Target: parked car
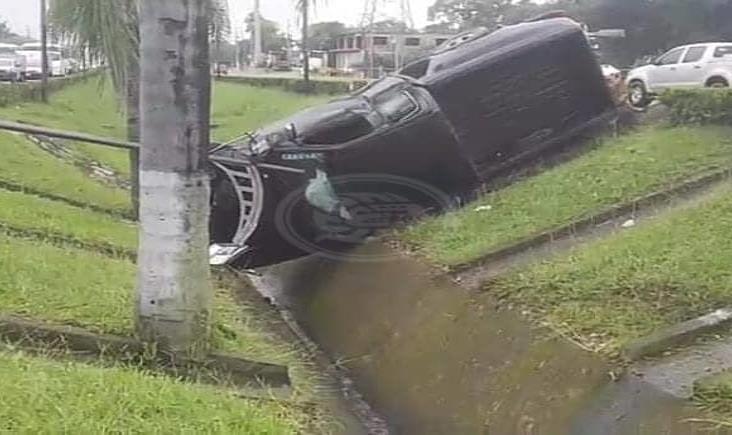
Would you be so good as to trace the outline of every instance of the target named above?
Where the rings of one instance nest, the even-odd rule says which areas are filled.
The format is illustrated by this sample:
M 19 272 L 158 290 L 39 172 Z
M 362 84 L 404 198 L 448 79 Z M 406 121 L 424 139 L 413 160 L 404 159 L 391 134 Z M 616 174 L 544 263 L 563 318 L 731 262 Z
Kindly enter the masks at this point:
M 16 56 L 9 56 L 5 57 L 0 57 L 0 81 L 20 82 L 25 79 L 25 72 L 21 60 Z
M 225 62 L 219 62 L 215 64 L 214 69 L 214 74 L 218 76 L 224 75 L 228 75 L 229 73 L 230 68 L 230 64 Z
M 654 96 L 667 89 L 682 88 L 712 88 L 729 87 L 732 82 L 732 43 L 714 43 L 692 44 L 674 48 L 657 58 L 650 64 L 634 69 L 628 74 L 627 81 L 629 92 L 629 103 L 635 108 L 644 108 L 651 102 Z
M 292 66 L 289 54 L 285 51 L 271 51 L 268 53 L 266 65 L 267 69 L 274 71 L 279 71 L 281 72 L 286 71 L 288 72 L 292 70 Z
M 491 34 L 481 30 L 464 34 L 395 74 L 372 83 L 352 95 L 300 113 L 255 132 L 234 143 L 216 148 L 211 155 L 213 170 L 211 232 L 215 262 L 235 261 L 242 267 L 260 267 L 320 251 L 334 252 L 353 245 L 353 238 L 344 241 L 342 231 L 359 235 L 359 240 L 393 222 L 392 216 L 400 213 L 409 218 L 454 206 L 483 184 L 508 171 L 533 162 L 536 158 L 611 118 L 616 112 L 600 66 L 580 25 L 564 17 L 505 27 Z M 364 188 L 370 193 L 355 199 Z

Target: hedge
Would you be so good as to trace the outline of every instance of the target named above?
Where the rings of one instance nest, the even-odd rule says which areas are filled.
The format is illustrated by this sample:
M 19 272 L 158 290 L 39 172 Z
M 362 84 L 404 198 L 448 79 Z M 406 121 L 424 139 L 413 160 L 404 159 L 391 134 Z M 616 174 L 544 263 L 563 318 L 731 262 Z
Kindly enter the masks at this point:
M 673 125 L 694 124 L 719 124 L 732 125 L 732 89 L 696 89 L 694 90 L 673 90 L 663 93 L 660 97 L 660 101 L 670 109 L 670 120 Z
M 354 91 L 364 86 L 368 83 L 366 80 L 353 80 L 349 81 L 327 80 L 311 80 L 309 89 L 303 80 L 295 78 L 273 77 L 244 77 L 222 76 L 215 79 L 222 82 L 226 82 L 242 84 L 259 87 L 275 87 L 283 89 L 287 91 L 303 93 L 339 95 L 346 94 Z
M 41 92 L 41 81 L 36 82 L 32 82 L 0 84 L 0 107 L 4 107 L 16 103 L 32 101 L 41 101 L 42 97 Z M 84 81 L 91 77 L 100 75 L 100 71 L 93 71 L 60 78 L 48 79 L 48 94 L 53 93 L 67 86 Z

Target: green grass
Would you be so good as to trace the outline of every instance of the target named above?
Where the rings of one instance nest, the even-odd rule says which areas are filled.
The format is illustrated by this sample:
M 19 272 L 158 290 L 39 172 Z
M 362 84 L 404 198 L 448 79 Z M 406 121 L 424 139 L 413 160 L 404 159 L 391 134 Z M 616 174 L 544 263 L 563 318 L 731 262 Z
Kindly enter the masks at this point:
M 297 111 L 326 101 L 334 97 L 314 96 L 305 96 L 274 89 L 260 88 L 228 83 L 218 82 L 213 89 L 213 113 L 212 122 L 219 125 L 212 132 L 212 137 L 221 142 L 227 141 L 272 122 L 288 116 Z
M 43 126 L 119 138 L 125 138 L 125 121 L 121 113 L 119 101 L 108 80 L 91 79 L 84 83 L 66 88 L 51 96 L 51 104 L 29 103 L 4 108 L 0 108 L 0 117 L 12 120 L 21 120 Z M 259 88 L 228 83 L 216 83 L 213 88 L 213 123 L 219 126 L 212 131 L 212 139 L 226 141 L 262 126 L 267 123 L 287 116 L 300 109 L 327 100 L 323 97 L 309 97 L 274 89 Z M 75 143 L 74 147 L 85 156 L 105 164 L 124 176 L 129 176 L 128 152 L 90 144 Z
M 79 241 L 94 244 L 104 243 L 129 250 L 135 250 L 137 246 L 137 229 L 134 224 L 122 222 L 108 215 L 85 210 L 58 202 L 20 193 L 0 190 L 0 223 L 8 225 L 18 229 L 40 231 L 63 235 Z
M 39 191 L 59 196 L 83 203 L 95 205 L 104 208 L 121 212 L 129 210 L 129 193 L 121 189 L 103 185 L 90 179 L 79 169 L 55 158 L 45 152 L 21 136 L 0 132 L 0 181 L 6 181 Z
M 488 253 L 532 235 L 592 214 L 615 203 L 627 201 L 651 191 L 658 190 L 701 171 L 732 164 L 732 129 L 719 127 L 698 128 L 648 129 L 613 140 L 605 140 L 602 145 L 580 158 L 486 196 L 459 211 L 425 221 L 407 229 L 398 236 L 433 262 L 448 265 L 459 265 L 475 260 Z M 477 206 L 491 205 L 491 210 L 475 211 Z
M 8 107 L 0 108 L 0 118 L 22 121 L 47 127 L 121 138 L 125 137 L 124 120 L 120 111 L 120 103 L 109 81 L 92 78 L 83 83 L 67 87 L 51 96 L 51 104 L 32 102 Z M 124 151 L 90 144 L 74 143 L 75 149 L 87 157 L 104 163 L 124 176 L 129 174 L 128 153 Z
M 719 308 L 732 305 L 732 269 L 728 265 L 732 254 L 732 245 L 729 238 L 732 233 L 732 188 L 725 185 L 703 200 L 696 208 L 675 210 L 637 227 L 597 242 L 575 248 L 570 254 L 512 272 L 487 285 L 487 290 L 512 303 L 523 307 L 556 330 L 561 331 L 594 349 L 612 352 L 628 342 L 666 326 L 705 314 Z
M 38 242 L 0 235 L 0 313 L 81 327 L 94 332 L 128 335 L 133 333 L 133 319 L 136 266 L 129 261 L 113 259 L 95 253 L 73 248 L 61 248 Z M 218 282 L 214 310 L 214 341 L 217 348 L 253 359 L 292 366 L 298 394 L 310 398 L 314 395 L 311 389 L 314 375 L 311 369 L 304 364 L 291 344 L 282 342 L 275 334 L 268 332 L 262 313 L 257 313 L 253 308 L 239 305 L 231 296 L 230 283 Z
M 111 259 L 101 255 L 77 249 L 63 249 L 37 242 L 0 236 L 0 312 L 84 327 L 94 331 L 127 334 L 132 330 L 133 298 L 135 267 L 131 262 Z
M 48 361 L 16 353 L 3 352 L 0 356 L 0 433 L 50 434 L 67 433 L 92 434 L 123 433 L 154 434 L 284 434 L 301 433 L 306 429 L 309 418 L 304 412 L 286 408 L 275 403 L 252 402 L 239 399 L 224 391 L 210 387 L 195 385 L 126 368 L 102 368 L 71 362 Z
M 732 428 L 732 372 L 713 377 L 715 378 L 703 381 L 695 387 L 695 392 L 694 399 L 699 406 L 713 416 L 709 423 L 721 427 Z

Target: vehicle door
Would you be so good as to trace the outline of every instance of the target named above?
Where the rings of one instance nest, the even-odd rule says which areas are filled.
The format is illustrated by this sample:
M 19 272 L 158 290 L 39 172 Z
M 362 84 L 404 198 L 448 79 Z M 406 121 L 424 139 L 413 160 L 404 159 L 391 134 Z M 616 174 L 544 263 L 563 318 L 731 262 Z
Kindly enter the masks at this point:
M 732 44 L 728 45 L 720 45 L 715 47 L 714 51 L 709 58 L 709 70 L 715 69 L 714 70 L 721 68 L 728 71 L 732 75 Z
M 687 49 L 686 47 L 673 49 L 660 57 L 654 63 L 655 67 L 650 70 L 648 74 L 648 86 L 655 92 L 676 86 L 678 82 L 678 70 L 681 60 Z
M 707 57 L 707 52 L 712 48 L 701 45 L 689 47 L 682 58 L 681 63 L 678 65 L 675 80 L 676 86 L 683 87 L 699 87 L 704 85 L 705 76 L 707 76 L 709 63 L 706 61 Z

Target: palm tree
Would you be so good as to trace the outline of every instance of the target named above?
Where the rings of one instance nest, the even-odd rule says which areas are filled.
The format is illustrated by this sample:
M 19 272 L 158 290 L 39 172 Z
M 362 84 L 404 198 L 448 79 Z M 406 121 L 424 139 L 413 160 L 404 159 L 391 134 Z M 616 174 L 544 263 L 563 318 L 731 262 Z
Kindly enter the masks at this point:
M 140 129 L 139 50 L 139 0 L 54 0 L 50 13 L 50 18 L 57 32 L 72 42 L 80 53 L 89 53 L 92 57 L 105 59 L 109 68 L 115 89 L 124 98 L 127 121 L 127 139 L 132 142 L 140 142 Z M 217 43 L 229 37 L 230 30 L 228 0 L 205 0 L 206 11 L 209 18 L 209 34 Z M 131 197 L 135 218 L 138 214 L 139 204 L 139 151 L 130 151 L 130 161 L 131 183 L 132 188 Z
M 219 75 L 219 57 L 221 53 L 220 47 L 222 42 L 229 38 L 231 35 L 231 24 L 228 10 L 228 0 L 220 0 L 210 2 L 208 15 L 211 17 L 209 34 L 210 36 L 211 42 L 215 44 L 215 70 Z
M 138 270 L 137 331 L 143 340 L 156 343 L 168 349 L 201 353 L 207 348 L 212 291 L 208 261 L 209 234 L 208 229 L 210 187 L 207 172 L 210 120 L 211 72 L 209 62 L 209 28 L 205 19 L 209 11 L 205 1 L 157 0 L 142 0 L 140 25 L 142 136 L 140 217 L 141 229 Z
M 119 95 L 124 97 L 126 108 L 128 141 L 139 142 L 140 138 L 139 91 L 139 41 L 137 0 L 54 0 L 50 16 L 55 29 L 74 44 L 82 52 L 87 52 L 92 57 L 105 59 L 110 72 L 113 84 Z M 134 213 L 137 217 L 139 192 L 139 151 L 130 151 L 130 166 L 132 191 L 131 196 Z
M 302 42 L 301 47 L 303 55 L 303 78 L 305 82 L 305 88 L 309 90 L 310 88 L 310 70 L 309 47 L 309 18 L 311 6 L 315 7 L 317 3 L 317 0 L 297 0 L 296 9 L 300 12 L 302 24 Z
M 139 206 L 141 227 L 138 280 L 137 329 L 141 338 L 175 349 L 198 349 L 207 337 L 211 289 L 208 262 L 208 184 L 206 170 L 207 148 L 209 144 L 210 78 L 208 39 L 225 39 L 228 27 L 228 7 L 224 0 L 181 1 L 177 0 L 54 0 L 51 17 L 57 30 L 79 48 L 107 62 L 115 88 L 125 98 L 129 140 L 143 143 L 140 154 L 131 155 L 131 170 L 136 190 L 132 198 Z M 182 46 L 178 44 L 178 36 L 191 42 Z

